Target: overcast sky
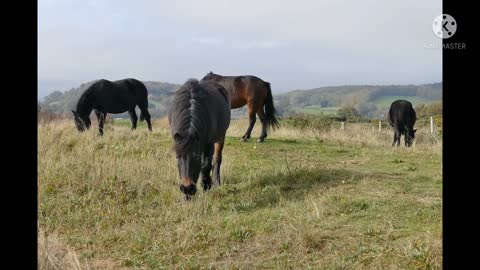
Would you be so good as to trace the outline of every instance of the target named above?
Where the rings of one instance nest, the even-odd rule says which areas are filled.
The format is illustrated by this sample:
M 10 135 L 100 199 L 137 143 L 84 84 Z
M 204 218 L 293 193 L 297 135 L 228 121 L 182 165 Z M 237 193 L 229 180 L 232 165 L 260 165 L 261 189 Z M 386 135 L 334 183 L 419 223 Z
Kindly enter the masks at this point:
M 195 0 L 155 1 L 141 0 L 137 1 L 117 0 L 94 1 L 86 0 L 39 0 L 38 51 L 39 98 L 55 90 L 67 90 L 84 82 L 102 78 L 114 80 L 130 77 L 146 80 L 182 83 L 189 78 L 201 78 L 210 71 L 223 75 L 255 75 L 271 83 L 274 92 L 334 85 L 367 84 L 416 84 L 438 82 L 442 80 L 442 57 L 440 48 L 432 49 L 425 48 L 425 44 L 442 44 L 432 31 L 432 21 L 442 12 L 441 0 L 301 0 L 291 1 L 269 0 L 217 0 L 203 1 Z

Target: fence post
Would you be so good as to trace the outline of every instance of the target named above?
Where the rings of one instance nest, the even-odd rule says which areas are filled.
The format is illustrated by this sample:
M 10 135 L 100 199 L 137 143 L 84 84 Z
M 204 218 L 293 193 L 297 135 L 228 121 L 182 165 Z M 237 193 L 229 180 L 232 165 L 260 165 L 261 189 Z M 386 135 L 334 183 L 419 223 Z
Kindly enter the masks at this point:
M 381 131 L 382 127 L 382 126 L 381 122 L 383 121 L 379 120 L 379 131 Z
M 344 130 L 345 128 L 345 122 L 342 121 L 341 124 L 341 130 Z
M 432 136 L 434 133 L 433 116 L 431 116 L 430 119 L 430 129 Z

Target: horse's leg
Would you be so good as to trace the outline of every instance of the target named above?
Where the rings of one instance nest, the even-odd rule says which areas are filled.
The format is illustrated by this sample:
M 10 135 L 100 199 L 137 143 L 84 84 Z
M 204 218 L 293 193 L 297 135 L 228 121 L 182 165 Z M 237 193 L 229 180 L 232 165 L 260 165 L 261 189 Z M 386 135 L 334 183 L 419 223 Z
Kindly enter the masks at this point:
M 400 133 L 399 132 L 399 128 L 398 130 L 397 125 L 398 124 L 394 123 L 392 125 L 394 132 L 392 147 L 394 147 L 395 146 Z
M 262 107 L 258 109 L 257 114 L 259 118 L 262 125 L 262 129 L 261 134 L 257 142 L 263 142 L 266 137 L 267 137 L 266 126 L 267 122 L 266 121 L 266 117 L 263 109 Z
M 100 131 L 101 129 L 100 125 L 101 121 L 101 117 L 102 113 L 100 111 L 96 110 L 94 110 L 95 116 L 96 114 L 98 124 L 99 130 L 100 135 L 103 135 L 103 131 L 104 130 Z
M 141 120 L 145 119 L 147 123 L 148 129 L 150 131 L 152 131 L 151 118 L 151 117 L 148 111 L 147 106 L 139 106 L 141 111 L 140 120 Z
M 94 112 L 97 118 L 97 122 L 99 123 L 100 122 L 101 112 L 95 109 Z
M 411 147 L 411 141 L 409 140 L 410 134 L 408 130 L 406 130 L 405 132 L 404 139 L 406 148 L 407 147 Z
M 395 128 L 394 129 L 394 134 L 393 138 L 392 147 L 394 147 L 397 139 L 397 132 Z
M 220 174 L 220 170 L 222 159 L 222 152 L 224 144 L 224 139 L 223 139 L 219 142 L 215 143 L 214 148 L 213 167 L 213 174 L 216 184 L 219 185 L 221 184 Z
M 134 108 L 129 110 L 128 112 L 130 117 L 131 123 L 131 129 L 134 130 L 136 129 L 137 125 L 138 118 L 135 110 L 135 106 Z
M 149 110 L 145 110 L 144 115 L 145 113 L 145 118 L 148 126 L 148 130 L 151 131 L 152 131 L 151 117 L 148 111 Z
M 398 148 L 400 146 L 401 136 L 401 131 L 399 129 L 395 129 L 395 143 Z
M 212 144 L 207 144 L 204 152 L 202 155 L 202 167 L 201 171 L 202 175 L 202 186 L 205 192 L 211 188 L 212 184 L 212 180 L 210 175 L 212 168 L 212 158 L 214 150 L 214 145 Z
M 242 137 L 242 141 L 244 142 L 248 140 L 250 138 L 252 130 L 256 121 L 256 113 L 254 109 L 254 105 L 251 103 L 249 103 L 248 106 L 249 124 L 249 126 L 246 131 L 246 132 Z
M 104 124 L 106 116 L 106 113 L 101 113 L 100 111 L 99 116 L 99 132 L 102 137 L 104 133 L 103 128 L 104 130 Z M 98 118 L 98 115 L 97 116 Z

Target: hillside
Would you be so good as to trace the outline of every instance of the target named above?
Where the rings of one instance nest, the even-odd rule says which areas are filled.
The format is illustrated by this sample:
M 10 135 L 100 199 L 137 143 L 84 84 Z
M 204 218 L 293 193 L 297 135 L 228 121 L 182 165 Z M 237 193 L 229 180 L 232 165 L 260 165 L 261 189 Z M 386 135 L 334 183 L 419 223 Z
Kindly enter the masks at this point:
M 361 115 L 368 117 L 378 117 L 384 114 L 393 100 L 400 99 L 405 99 L 411 101 L 414 106 L 421 104 L 427 104 L 442 99 L 442 83 L 433 83 L 435 84 L 413 85 L 389 85 L 385 86 L 379 85 L 375 86 L 369 85 L 335 86 L 318 88 L 306 90 L 295 90 L 282 94 L 274 95 L 274 102 L 278 112 L 284 115 L 301 112 L 306 113 L 317 113 L 334 114 L 338 108 L 346 106 L 354 106 Z M 180 87 L 180 85 L 163 82 L 149 81 L 144 81 L 149 93 L 149 109 L 152 117 L 160 117 L 165 116 L 170 104 L 173 93 Z M 56 91 L 47 96 L 40 105 L 46 110 L 58 113 L 67 112 L 75 107 L 77 101 L 80 96 L 94 81 L 91 81 L 64 92 Z M 233 110 L 232 114 L 232 118 L 246 117 L 246 108 Z M 126 113 L 115 116 L 118 117 L 127 117 Z
M 427 104 L 442 99 L 442 83 L 433 83 L 435 84 L 415 85 L 404 85 L 372 86 L 368 85 L 360 86 L 343 86 L 325 87 L 306 90 L 296 90 L 280 95 L 276 95 L 274 98 L 277 110 L 283 114 L 287 114 L 295 112 L 322 113 L 334 113 L 338 108 L 346 106 L 354 106 L 363 116 L 372 117 L 377 117 L 385 112 L 393 100 L 400 99 L 405 99 L 411 101 L 414 106 L 421 104 Z

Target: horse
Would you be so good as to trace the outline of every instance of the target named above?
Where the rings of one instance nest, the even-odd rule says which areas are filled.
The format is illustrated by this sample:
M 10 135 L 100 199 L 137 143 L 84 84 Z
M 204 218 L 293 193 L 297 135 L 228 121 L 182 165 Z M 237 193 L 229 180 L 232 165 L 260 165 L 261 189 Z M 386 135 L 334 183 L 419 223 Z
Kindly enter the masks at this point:
M 213 176 L 217 185 L 221 184 L 220 175 L 220 168 L 222 161 L 222 152 L 224 145 L 225 135 L 230 123 L 230 103 L 229 95 L 226 89 L 216 82 L 206 81 L 199 82 L 197 79 L 189 79 L 183 85 L 174 95 L 172 105 L 168 113 L 168 119 L 174 144 L 178 166 L 179 174 L 181 180 L 180 189 L 188 201 L 196 192 L 196 184 L 201 172 L 202 180 L 202 185 L 204 192 L 212 188 L 212 180 L 210 174 L 213 165 Z
M 138 106 L 141 112 L 140 117 L 140 121 L 146 120 L 148 126 L 148 130 L 152 132 L 151 117 L 148 111 L 148 92 L 144 84 L 138 80 L 131 78 L 121 80 L 112 81 L 101 79 L 94 83 L 82 94 L 77 103 L 76 110 L 72 110 L 74 118 L 74 122 L 78 131 L 82 132 L 90 128 L 91 124 L 90 117 L 89 117 L 93 109 L 98 120 L 99 134 L 103 135 L 103 128 L 107 113 L 116 114 L 122 113 L 128 111 L 130 117 L 132 130 L 136 130 L 138 118 L 134 108 Z
M 401 135 L 404 135 L 405 142 L 405 146 L 409 147 L 412 145 L 415 135 L 416 129 L 412 129 L 416 121 L 416 113 L 412 105 L 409 101 L 403 100 L 397 100 L 392 103 L 387 115 L 389 124 L 394 128 L 394 137 L 393 141 L 392 146 L 399 146 L 400 144 Z
M 224 76 L 216 74 L 210 71 L 201 81 L 214 81 L 220 84 L 229 92 L 231 103 L 231 109 L 241 108 L 246 105 L 248 109 L 249 125 L 244 135 L 242 136 L 241 141 L 245 142 L 250 138 L 252 130 L 256 121 L 256 113 L 258 116 L 262 125 L 262 130 L 257 142 L 263 142 L 267 136 L 267 129 L 271 128 L 274 129 L 279 127 L 279 123 L 277 117 L 277 113 L 273 103 L 273 99 L 271 91 L 270 83 L 263 80 L 255 76 L 248 75 L 244 76 Z

